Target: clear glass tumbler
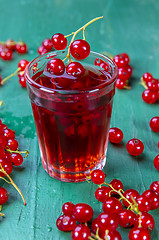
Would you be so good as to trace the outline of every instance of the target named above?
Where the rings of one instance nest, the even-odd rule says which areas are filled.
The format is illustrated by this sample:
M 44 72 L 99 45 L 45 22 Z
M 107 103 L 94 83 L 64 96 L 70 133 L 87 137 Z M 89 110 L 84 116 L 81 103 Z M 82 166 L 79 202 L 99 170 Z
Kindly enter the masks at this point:
M 66 51 L 56 51 L 39 56 L 29 63 L 25 70 L 25 78 L 27 82 L 27 87 L 33 111 L 36 128 L 43 166 L 50 176 L 61 181 L 72 182 L 79 182 L 85 180 L 92 170 L 97 169 L 102 169 L 106 162 L 106 156 L 108 141 L 108 137 L 111 115 L 113 99 L 115 92 L 115 81 L 117 77 L 117 67 L 111 59 L 106 56 L 93 52 L 85 59 L 79 62 L 84 66 L 90 69 L 90 76 L 89 81 L 94 80 L 100 71 L 107 77 L 100 80 L 97 86 L 86 90 L 74 89 L 68 90 L 52 88 L 43 86 L 36 81 L 50 59 L 54 57 L 64 59 L 66 55 Z M 109 77 L 106 76 L 109 71 Z

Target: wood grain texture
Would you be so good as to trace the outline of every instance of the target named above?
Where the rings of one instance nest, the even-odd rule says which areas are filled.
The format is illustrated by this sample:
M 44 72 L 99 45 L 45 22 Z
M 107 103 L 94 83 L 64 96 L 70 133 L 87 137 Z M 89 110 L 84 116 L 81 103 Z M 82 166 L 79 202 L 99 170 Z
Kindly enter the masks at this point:
M 37 56 L 36 50 L 44 38 L 51 37 L 53 33 L 60 32 L 68 34 L 96 16 L 104 15 L 103 20 L 95 23 L 86 30 L 86 39 L 91 43 L 91 49 L 100 52 L 106 51 L 115 54 L 122 52 L 127 52 L 130 56 L 132 65 L 134 70 L 131 82 L 132 90 L 120 91 L 116 91 L 113 108 L 111 126 L 115 126 L 121 128 L 124 133 L 124 137 L 123 144 L 119 148 L 109 143 L 107 161 L 104 171 L 107 175 L 107 183 L 114 178 L 119 178 L 124 184 L 124 189 L 133 188 L 137 190 L 141 193 L 150 186 L 151 182 L 159 179 L 159 174 L 155 169 L 153 165 L 153 159 L 159 152 L 157 145 L 159 139 L 159 135 L 151 131 L 149 127 L 149 122 L 152 117 L 159 114 L 159 104 L 148 105 L 142 101 L 141 96 L 143 88 L 139 83 L 140 76 L 146 71 L 152 72 L 156 79 L 159 75 L 159 30 L 158 26 L 159 18 L 159 4 L 158 0 L 131 0 L 127 1 L 109 0 L 47 0 L 43 1 L 37 0 L 4 0 L 0 0 L 0 6 L 1 10 L 0 19 L 0 40 L 4 41 L 9 38 L 17 40 L 21 39 L 27 42 L 29 49 L 29 53 L 22 56 L 15 54 L 14 61 L 8 62 L 4 62 L 0 61 L 1 73 L 3 77 L 13 72 L 17 67 L 18 61 L 23 58 L 30 60 Z M 49 177 L 43 169 L 41 161 L 32 113 L 27 92 L 19 86 L 17 77 L 14 77 L 0 89 L 0 100 L 4 100 L 4 104 L 0 109 L 0 117 L 11 129 L 15 129 L 17 138 L 20 143 L 20 149 L 29 149 L 30 153 L 28 159 L 25 160 L 23 166 L 15 169 L 12 177 L 23 192 L 26 198 L 27 206 L 23 206 L 22 202 L 18 194 L 11 186 L 7 186 L 4 182 L 0 181 L 0 185 L 6 187 L 10 193 L 9 202 L 4 206 L 3 211 L 6 215 L 5 219 L 0 219 L 0 238 L 7 240 L 71 240 L 70 233 L 63 233 L 58 231 L 55 225 L 57 217 L 61 214 L 61 207 L 64 202 L 71 201 L 74 203 L 81 202 L 89 203 L 93 207 L 96 217 L 102 210 L 102 205 L 95 200 L 94 193 L 96 187 L 91 183 L 63 183 Z M 143 141 L 145 146 L 144 153 L 139 157 L 134 158 L 128 155 L 125 147 L 127 141 L 133 137 L 137 137 Z M 151 235 L 153 240 L 159 240 L 159 209 L 152 212 L 156 222 L 156 226 Z M 123 240 L 128 240 L 128 230 L 118 227 Z

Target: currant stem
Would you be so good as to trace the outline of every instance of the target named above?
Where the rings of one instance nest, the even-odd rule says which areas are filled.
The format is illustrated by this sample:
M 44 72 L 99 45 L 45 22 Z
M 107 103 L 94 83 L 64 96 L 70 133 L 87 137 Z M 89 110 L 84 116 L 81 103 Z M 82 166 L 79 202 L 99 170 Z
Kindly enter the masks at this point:
M 66 38 L 74 34 L 74 32 L 72 32 L 72 33 L 65 36 L 65 38 Z
M 146 89 L 148 89 L 148 88 L 144 80 L 143 81 L 143 77 L 142 76 L 139 83 Z
M 4 105 L 3 104 L 3 101 L 1 99 L 0 101 L 0 106 Z
M 7 183 L 12 184 L 21 196 L 23 200 L 24 204 L 25 206 L 26 204 L 26 202 L 24 197 L 22 193 L 18 187 L 17 186 L 12 179 L 3 168 L 0 162 L 0 172 L 1 172 L 8 178 L 10 182 Z
M 1 81 L 1 85 L 3 85 L 5 81 L 6 81 L 10 78 L 16 75 L 17 75 L 17 74 L 20 69 L 19 67 L 16 71 L 5 78 Z
M 92 233 L 91 234 L 91 235 L 93 238 L 90 237 L 89 239 L 94 240 L 94 239 L 98 240 L 102 240 L 103 239 L 98 236 L 100 235 L 96 235 Z
M 0 216 L 4 216 L 6 215 L 1 212 L 2 209 L 2 205 L 0 205 Z
M 11 153 L 19 153 L 20 154 L 25 153 L 24 159 L 25 158 L 27 158 L 29 153 L 29 151 L 28 150 L 20 151 L 18 150 L 14 151 L 8 148 L 4 149 Z

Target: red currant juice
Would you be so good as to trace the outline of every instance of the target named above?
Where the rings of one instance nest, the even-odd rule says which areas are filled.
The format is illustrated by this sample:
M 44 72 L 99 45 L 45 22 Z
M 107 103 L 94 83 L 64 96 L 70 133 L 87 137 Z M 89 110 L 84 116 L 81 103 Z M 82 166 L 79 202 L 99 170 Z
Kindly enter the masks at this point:
M 50 94 L 49 97 L 41 96 L 30 95 L 37 133 L 41 152 L 43 167 L 49 174 L 51 176 L 62 181 L 73 182 L 77 182 L 86 180 L 86 176 L 90 174 L 90 171 L 97 168 L 102 169 L 105 164 L 108 139 L 108 134 L 112 108 L 112 99 L 114 95 L 114 86 L 105 86 L 111 77 L 107 71 L 101 70 L 97 70 L 88 66 L 84 66 L 86 71 L 82 77 L 76 77 L 68 75 L 66 72 L 61 76 L 56 76 L 44 71 L 36 73 L 32 78 L 42 88 L 53 89 L 60 91 L 61 90 L 63 94 L 56 94 L 56 97 Z

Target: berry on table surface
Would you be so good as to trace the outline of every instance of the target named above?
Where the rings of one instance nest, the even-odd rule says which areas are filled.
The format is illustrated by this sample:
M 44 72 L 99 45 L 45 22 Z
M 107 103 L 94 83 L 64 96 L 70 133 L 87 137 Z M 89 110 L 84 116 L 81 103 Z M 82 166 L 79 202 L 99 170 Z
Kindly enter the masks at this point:
M 159 132 L 159 116 L 156 116 L 151 119 L 149 124 L 152 131 L 157 132 Z
M 109 141 L 112 143 L 118 144 L 119 143 L 123 140 L 123 133 L 119 128 L 115 127 L 114 128 L 110 128 L 109 133 Z
M 72 231 L 76 225 L 76 221 L 74 217 L 72 216 L 63 215 L 61 216 L 57 219 L 56 224 L 57 228 L 61 231 Z
M 143 228 L 149 230 L 147 231 L 152 231 L 155 225 L 155 222 L 153 216 L 146 212 L 142 212 L 142 213 L 137 214 L 135 218 L 134 225 L 136 227 L 141 226 Z
M 136 200 L 140 195 L 135 189 L 127 189 L 123 194 L 123 196 L 129 201 L 127 201 L 124 199 L 122 200 L 123 204 L 127 207 L 129 207 L 129 202 L 133 204 L 134 203 L 132 199 Z
M 26 43 L 22 42 L 20 42 L 16 43 L 16 45 L 15 50 L 20 54 L 25 54 L 27 51 L 27 47 Z
M 52 49 L 52 43 L 50 39 L 44 39 L 42 43 L 42 45 L 47 51 L 51 51 Z
M 21 154 L 17 153 L 13 153 L 10 155 L 10 159 L 15 166 L 20 166 L 23 162 L 23 158 Z
M 157 91 L 153 91 L 149 89 L 148 89 L 144 90 L 144 92 L 142 93 L 142 97 L 143 101 L 149 104 L 153 104 L 153 103 L 157 102 L 158 99 L 158 95 Z
M 83 224 L 79 224 L 77 225 L 76 225 L 71 234 L 71 239 L 74 240 L 89 240 L 91 236 L 91 232 L 88 226 L 87 226 Z
M 109 187 L 103 186 L 98 188 L 97 188 L 95 192 L 95 197 L 98 201 L 103 202 L 108 198 L 111 196 L 111 189 Z
M 129 235 L 129 240 L 150 240 L 151 238 L 149 233 L 148 230 L 144 229 L 145 228 L 134 227 L 130 230 Z
M 62 212 L 66 215 L 72 215 L 73 214 L 73 210 L 75 205 L 71 202 L 67 202 L 63 204 L 62 208 Z
M 144 212 L 148 212 L 151 208 L 151 203 L 149 198 L 143 195 L 142 195 L 138 197 L 137 197 L 136 201 L 138 206 L 139 211 Z
M 159 154 L 154 158 L 154 162 L 153 162 L 156 169 L 159 171 Z
M 94 170 L 91 172 L 91 179 L 93 183 L 100 185 L 100 184 L 104 183 L 105 179 L 105 175 L 103 171 L 98 169 Z
M 146 190 L 145 190 L 142 195 L 142 196 L 146 196 L 150 201 L 151 205 L 151 209 L 149 210 L 153 210 L 158 208 L 159 206 L 159 194 L 156 192 L 150 189 Z
M 9 195 L 9 194 L 5 188 L 1 187 L 0 188 L 0 205 L 1 205 L 7 202 Z
M 87 222 L 91 220 L 93 216 L 93 211 L 92 207 L 87 204 L 83 203 L 79 203 L 75 205 L 73 209 L 73 216 L 75 217 L 76 221 L 81 222 Z
M 120 180 L 116 179 L 114 179 L 108 184 L 111 185 L 116 191 L 120 191 L 123 190 L 123 184 Z M 113 191 L 111 187 L 109 187 L 112 191 L 110 192 L 116 195 L 118 195 L 118 193 L 114 191 Z
M 102 208 L 104 212 L 108 212 L 116 214 L 119 214 L 123 209 L 122 203 L 116 198 L 114 197 L 110 197 L 104 201 L 103 204 Z
M 153 80 L 153 77 L 151 73 L 145 72 L 147 73 L 144 73 L 142 77 L 145 82 L 150 81 L 152 78 Z
M 155 182 L 151 183 L 150 188 L 152 190 L 158 193 L 159 195 L 159 181 L 153 181 Z
M 131 227 L 134 223 L 134 222 L 136 215 L 133 211 L 127 209 L 123 209 L 119 214 L 119 225 L 125 228 L 127 228 Z
M 143 150 L 144 150 L 144 146 L 141 140 L 137 139 L 138 138 L 135 138 L 131 139 L 127 142 L 126 147 L 127 150 L 129 154 L 133 156 L 137 156 L 141 154 L 142 154 Z

